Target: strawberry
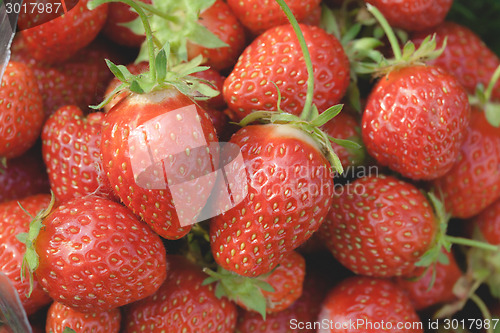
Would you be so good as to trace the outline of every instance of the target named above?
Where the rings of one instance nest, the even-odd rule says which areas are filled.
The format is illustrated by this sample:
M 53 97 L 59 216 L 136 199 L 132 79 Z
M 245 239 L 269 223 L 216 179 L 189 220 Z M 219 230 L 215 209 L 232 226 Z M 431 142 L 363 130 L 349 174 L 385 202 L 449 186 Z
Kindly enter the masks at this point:
M 487 121 L 484 112 L 473 106 L 471 123 L 466 132 L 464 142 L 460 149 L 456 162 L 448 173 L 433 181 L 433 185 L 436 189 L 436 193 L 442 193 L 444 202 L 448 211 L 455 217 L 468 218 L 478 214 L 490 204 L 500 197 L 500 135 L 497 129 Z
M 57 18 L 45 23 L 23 31 L 21 33 L 28 49 L 31 54 L 36 60 L 49 63 L 57 63 L 69 59 L 81 49 L 90 43 L 97 35 L 104 24 L 106 19 L 108 10 L 107 5 L 104 5 L 95 10 L 90 10 L 86 7 L 89 0 L 81 0 L 67 13 Z M 18 24 L 21 30 L 29 26 L 33 15 L 21 15 L 19 19 Z
M 223 94 L 229 108 L 233 110 L 237 120 L 243 119 L 246 115 L 259 110 L 272 110 L 276 108 L 278 92 L 274 84 L 276 84 L 281 93 L 282 99 L 280 105 L 282 110 L 298 116 L 304 107 L 307 87 L 306 83 L 308 76 L 304 69 L 305 64 L 298 40 L 294 33 L 292 25 L 288 24 L 270 29 L 258 37 L 244 50 L 235 66 L 224 83 Z M 338 103 L 345 93 L 349 82 L 349 62 L 340 42 L 320 28 L 304 25 L 300 25 L 310 53 L 314 72 L 314 80 L 315 84 L 313 102 L 321 113 L 329 107 Z
M 24 153 L 34 144 L 40 133 L 42 127 L 44 115 L 42 100 L 37 87 L 35 78 L 29 68 L 21 63 L 10 61 L 5 69 L 0 89 L 0 159 L 5 158 L 9 159 L 21 156 Z
M 101 129 L 104 118 L 104 113 L 96 112 L 84 117 L 82 110 L 75 106 L 68 106 L 58 109 L 45 123 L 42 133 L 42 148 L 43 156 L 50 178 L 51 188 L 55 195 L 57 200 L 63 202 L 73 198 L 84 196 L 91 194 L 100 195 L 116 201 L 114 193 L 103 170 L 100 158 L 100 139 Z
M 407 279 L 400 277 L 396 278 L 394 282 L 407 293 L 415 309 L 419 311 L 434 305 L 450 302 L 456 299 L 453 289 L 458 280 L 463 274 L 451 252 L 446 252 L 448 260 L 448 264 L 437 262 L 434 267 L 430 267 L 415 279 Z
M 129 47 L 140 47 L 145 40 L 145 36 L 136 34 L 123 24 L 130 22 L 137 18 L 137 14 L 131 10 L 130 6 L 124 3 L 118 2 L 109 3 L 109 9 L 107 19 L 102 30 L 103 34 L 115 43 Z M 142 0 L 144 3 L 151 4 L 152 0 Z
M 411 38 L 416 45 L 420 45 L 425 37 L 429 35 L 435 34 L 438 46 L 441 47 L 446 37 L 446 47 L 441 55 L 437 58 L 426 63 L 428 63 L 443 68 L 449 73 L 454 75 L 469 94 L 474 94 L 477 86 L 480 83 L 486 86 L 489 82 L 496 68 L 500 65 L 500 58 L 488 48 L 478 35 L 465 26 L 452 22 L 445 22 L 433 28 L 413 34 Z M 493 98 L 500 101 L 500 84 L 497 84 L 493 92 Z
M 16 239 L 16 235 L 22 232 L 28 232 L 31 218 L 24 210 L 33 216 L 37 214 L 48 206 L 50 201 L 50 195 L 44 194 L 40 194 L 24 198 L 18 201 L 14 200 L 6 202 L 0 204 L 0 271 L 4 273 L 12 282 L 19 295 L 21 301 L 25 310 L 28 314 L 32 314 L 46 305 L 50 303 L 51 299 L 43 290 L 37 279 L 33 281 L 32 292 L 29 298 L 30 282 L 26 279 L 21 279 L 21 273 L 22 259 L 25 249 L 22 243 Z
M 124 316 L 125 320 L 124 327 L 124 333 L 138 333 L 144 331 L 145 326 L 151 332 L 210 332 L 233 333 L 235 328 L 237 312 L 235 306 L 225 298 L 216 298 L 213 285 L 204 285 L 203 282 L 207 276 L 196 266 L 188 261 L 184 257 L 169 255 L 168 259 L 172 268 L 168 278 L 156 293 L 149 297 L 126 307 Z
M 11 201 L 9 200 L 20 199 L 37 194 L 50 192 L 50 186 L 48 177 L 45 168 L 39 147 L 36 146 L 18 158 L 16 158 L 8 161 L 8 166 L 2 173 L 0 170 L 0 184 L 2 184 L 0 192 L 0 202 Z
M 415 186 L 389 176 L 373 176 L 369 175 L 346 185 L 341 192 L 334 196 L 330 211 L 320 231 L 320 235 L 337 260 L 357 274 L 379 277 L 404 276 L 412 275 L 419 260 L 433 245 L 438 230 L 433 211 L 426 198 Z
M 140 221 L 126 208 L 110 200 L 93 196 L 88 196 L 67 201 L 53 210 L 46 218 L 31 225 L 43 224 L 36 238 L 36 229 L 30 231 L 30 235 L 25 235 L 27 246 L 26 261 L 30 269 L 34 271 L 40 283 L 53 299 L 79 312 L 89 313 L 109 310 L 138 300 L 153 294 L 160 286 L 166 278 L 167 266 L 164 247 L 159 237 Z
M 378 82 L 370 93 L 362 120 L 362 136 L 368 152 L 382 165 L 387 166 L 406 177 L 414 179 L 434 179 L 443 175 L 451 169 L 457 157 L 469 123 L 470 111 L 467 94 L 454 77 L 446 73 L 441 69 L 433 66 L 411 65 L 398 69 L 392 70 L 382 78 Z
M 131 94 L 117 105 L 106 115 L 102 133 L 101 153 L 104 169 L 115 192 L 126 205 L 152 227 L 154 231 L 164 238 L 175 239 L 182 237 L 190 230 L 190 224 L 197 222 L 196 218 L 205 204 L 215 182 L 215 174 L 209 175 L 217 168 L 218 153 L 217 136 L 208 114 L 190 99 L 173 87 L 144 94 Z M 148 142 L 142 141 L 145 135 Z M 151 149 L 150 154 L 145 148 Z
M 76 311 L 69 307 L 57 302 L 53 302 L 48 311 L 47 317 L 46 330 L 47 332 L 56 333 L 62 333 L 66 327 L 72 329 L 77 333 L 84 332 L 107 333 L 118 333 L 120 328 L 121 313 L 119 309 L 113 309 L 109 311 L 90 313 L 81 313 Z
M 500 245 L 500 199 L 499 199 L 485 209 L 474 219 L 475 223 L 485 240 L 491 244 Z
M 296 248 L 308 239 L 321 225 L 330 206 L 333 187 L 330 165 L 315 142 L 301 130 L 290 125 L 268 124 L 247 126 L 238 131 L 228 142 L 239 147 L 243 161 L 226 166 L 228 174 L 232 175 L 229 181 L 229 188 L 233 191 L 232 195 L 245 194 L 236 199 L 237 205 L 229 209 L 221 207 L 222 214 L 213 218 L 210 227 L 211 248 L 216 262 L 225 269 L 246 276 L 256 276 L 269 272 L 283 259 L 288 252 Z M 224 200 L 217 198 L 215 202 L 224 205 Z
M 271 1 L 261 2 L 257 0 L 228 0 L 228 4 L 234 12 L 243 25 L 255 35 L 258 35 L 271 28 L 288 23 L 287 18 L 276 1 Z M 295 18 L 299 21 L 304 20 L 318 8 L 319 8 L 320 0 L 309 0 L 305 1 L 293 0 L 288 0 L 287 4 L 290 8 Z
M 361 143 L 362 141 L 360 133 L 360 127 L 358 121 L 351 115 L 345 112 L 342 112 L 334 118 L 326 123 L 322 128 L 325 133 L 334 138 L 339 139 L 343 139 Z M 363 164 L 365 155 L 364 151 L 361 149 L 351 149 L 340 145 L 332 141 L 332 147 L 344 167 L 350 166 L 354 166 Z
M 417 2 L 409 0 L 365 0 L 366 2 L 376 6 L 385 17 L 391 26 L 403 29 L 409 31 L 419 31 L 434 27 L 443 22 L 447 14 L 451 7 L 453 0 L 439 0 L 435 1 L 431 0 L 419 1 Z
M 408 298 L 403 291 L 390 281 L 376 278 L 356 276 L 342 281 L 329 292 L 323 304 L 318 320 L 323 326 L 317 331 L 322 333 L 331 332 L 381 332 L 386 331 L 395 333 L 406 332 L 418 333 L 423 331 L 423 325 Z

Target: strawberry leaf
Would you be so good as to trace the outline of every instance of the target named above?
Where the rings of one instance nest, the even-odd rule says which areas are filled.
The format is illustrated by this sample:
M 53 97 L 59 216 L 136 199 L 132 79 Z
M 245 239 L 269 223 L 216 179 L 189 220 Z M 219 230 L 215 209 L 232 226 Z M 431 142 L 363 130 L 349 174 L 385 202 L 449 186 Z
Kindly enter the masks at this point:
M 310 122 L 312 126 L 314 126 L 321 127 L 340 113 L 343 107 L 343 104 L 340 104 L 332 106 L 326 110 L 317 117 Z
M 165 48 L 169 49 L 169 44 L 167 43 L 164 48 L 163 48 L 157 53 L 156 58 L 155 66 L 156 68 L 157 78 L 158 82 L 161 82 L 165 80 L 167 72 L 167 52 Z
M 66 326 L 64 329 L 63 333 L 76 333 L 74 330 Z
M 105 59 L 105 61 L 108 67 L 115 77 L 117 77 L 121 82 L 125 82 L 126 81 L 126 77 L 121 68 L 114 64 L 114 63 L 107 59 Z

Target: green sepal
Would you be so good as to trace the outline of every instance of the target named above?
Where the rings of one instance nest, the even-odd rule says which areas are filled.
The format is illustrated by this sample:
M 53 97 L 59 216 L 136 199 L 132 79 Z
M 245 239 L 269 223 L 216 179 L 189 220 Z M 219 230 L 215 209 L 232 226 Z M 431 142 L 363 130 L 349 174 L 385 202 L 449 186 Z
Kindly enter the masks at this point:
M 485 108 L 485 115 L 488 121 L 492 126 L 496 127 L 500 127 L 500 104 L 496 103 L 488 103 Z
M 66 326 L 64 329 L 63 333 L 76 333 L 74 330 Z
M 162 48 L 158 53 L 157 52 L 155 65 L 156 69 L 157 77 L 158 82 L 161 82 L 165 80 L 167 72 L 167 63 L 168 55 L 170 52 L 170 45 L 167 43 L 164 48 Z
M 214 48 L 229 47 L 229 45 L 223 41 L 204 26 L 198 23 L 193 25 L 193 29 L 189 35 L 187 36 L 190 41 L 196 44 L 201 45 L 207 48 Z
M 43 220 L 49 215 L 53 208 L 55 201 L 55 197 L 53 193 L 51 195 L 51 200 L 47 208 L 40 210 L 35 217 L 30 214 L 19 204 L 20 207 L 31 219 L 28 232 L 20 233 L 15 237 L 26 246 L 26 251 L 23 257 L 23 261 L 21 267 L 21 271 L 20 275 L 21 281 L 23 281 L 27 272 L 30 283 L 29 293 L 25 296 L 30 297 L 33 290 L 34 281 L 33 278 L 34 271 L 38 268 L 39 258 L 34 245 L 40 231 L 43 227 Z
M 328 135 L 329 140 L 345 148 L 353 150 L 358 149 L 362 149 L 363 146 L 356 142 L 350 139 L 348 140 L 344 139 L 340 139 L 329 136 Z
M 317 117 L 313 119 L 310 123 L 313 126 L 320 127 L 322 126 L 339 114 L 342 110 L 343 106 L 343 104 L 340 104 L 332 106 L 326 110 Z

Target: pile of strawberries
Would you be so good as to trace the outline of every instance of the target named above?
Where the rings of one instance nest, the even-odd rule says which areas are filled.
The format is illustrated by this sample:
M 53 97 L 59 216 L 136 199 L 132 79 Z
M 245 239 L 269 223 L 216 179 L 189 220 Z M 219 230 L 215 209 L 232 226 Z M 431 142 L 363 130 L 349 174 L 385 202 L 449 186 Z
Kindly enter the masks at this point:
M 173 333 L 206 332 L 435 332 L 493 332 L 500 327 L 500 214 L 500 58 L 469 28 L 445 19 L 453 0 L 425 1 L 355 0 L 270 0 L 81 0 L 66 14 L 46 22 L 29 13 L 20 13 L 10 60 L 0 86 L 0 277 L 0 297 L 9 304 L 21 304 L 23 309 L 13 314 L 0 304 L 0 332 L 26 332 L 22 321 L 28 317 L 33 332 Z M 17 297 L 8 296 L 6 280 L 17 292 Z

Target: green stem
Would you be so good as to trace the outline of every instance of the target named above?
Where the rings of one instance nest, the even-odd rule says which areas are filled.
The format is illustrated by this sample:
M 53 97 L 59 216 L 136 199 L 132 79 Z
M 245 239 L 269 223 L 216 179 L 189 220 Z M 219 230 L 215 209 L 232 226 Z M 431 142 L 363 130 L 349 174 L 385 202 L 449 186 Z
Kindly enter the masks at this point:
M 179 18 L 174 16 L 168 15 L 165 13 L 160 11 L 152 5 L 141 2 L 138 2 L 139 6 L 155 15 L 173 23 L 178 24 L 182 23 L 181 22 Z
M 381 26 L 385 33 L 390 43 L 394 56 L 396 60 L 400 60 L 402 57 L 401 49 L 399 43 L 395 34 L 393 30 L 381 12 L 377 8 L 372 5 L 367 3 L 367 8 L 370 13 L 374 16 Z
M 292 12 L 284 0 L 276 0 L 287 17 L 289 21 L 292 26 L 294 31 L 297 36 L 305 61 L 308 74 L 307 87 L 307 91 L 305 103 L 303 110 L 300 116 L 301 119 L 311 120 L 312 114 L 312 104 L 314 92 L 314 76 L 313 67 L 309 51 L 303 34 L 297 21 Z
M 489 319 L 491 322 L 492 317 L 491 313 L 488 308 L 484 302 L 480 297 L 475 294 L 471 294 L 473 295 L 470 295 L 470 300 L 472 300 L 476 305 L 479 309 L 483 317 L 483 319 Z M 486 328 L 487 333 L 494 333 L 494 332 L 491 324 L 487 330 Z
M 499 251 L 499 247 L 488 243 L 474 240 L 460 237 L 456 237 L 448 235 L 447 236 L 446 234 L 445 239 L 454 244 L 462 245 L 472 247 L 478 248 L 489 251 Z
M 492 92 L 497 82 L 500 77 L 500 66 L 498 66 L 495 71 L 491 78 L 487 88 L 485 92 L 486 101 L 489 101 L 491 97 Z

